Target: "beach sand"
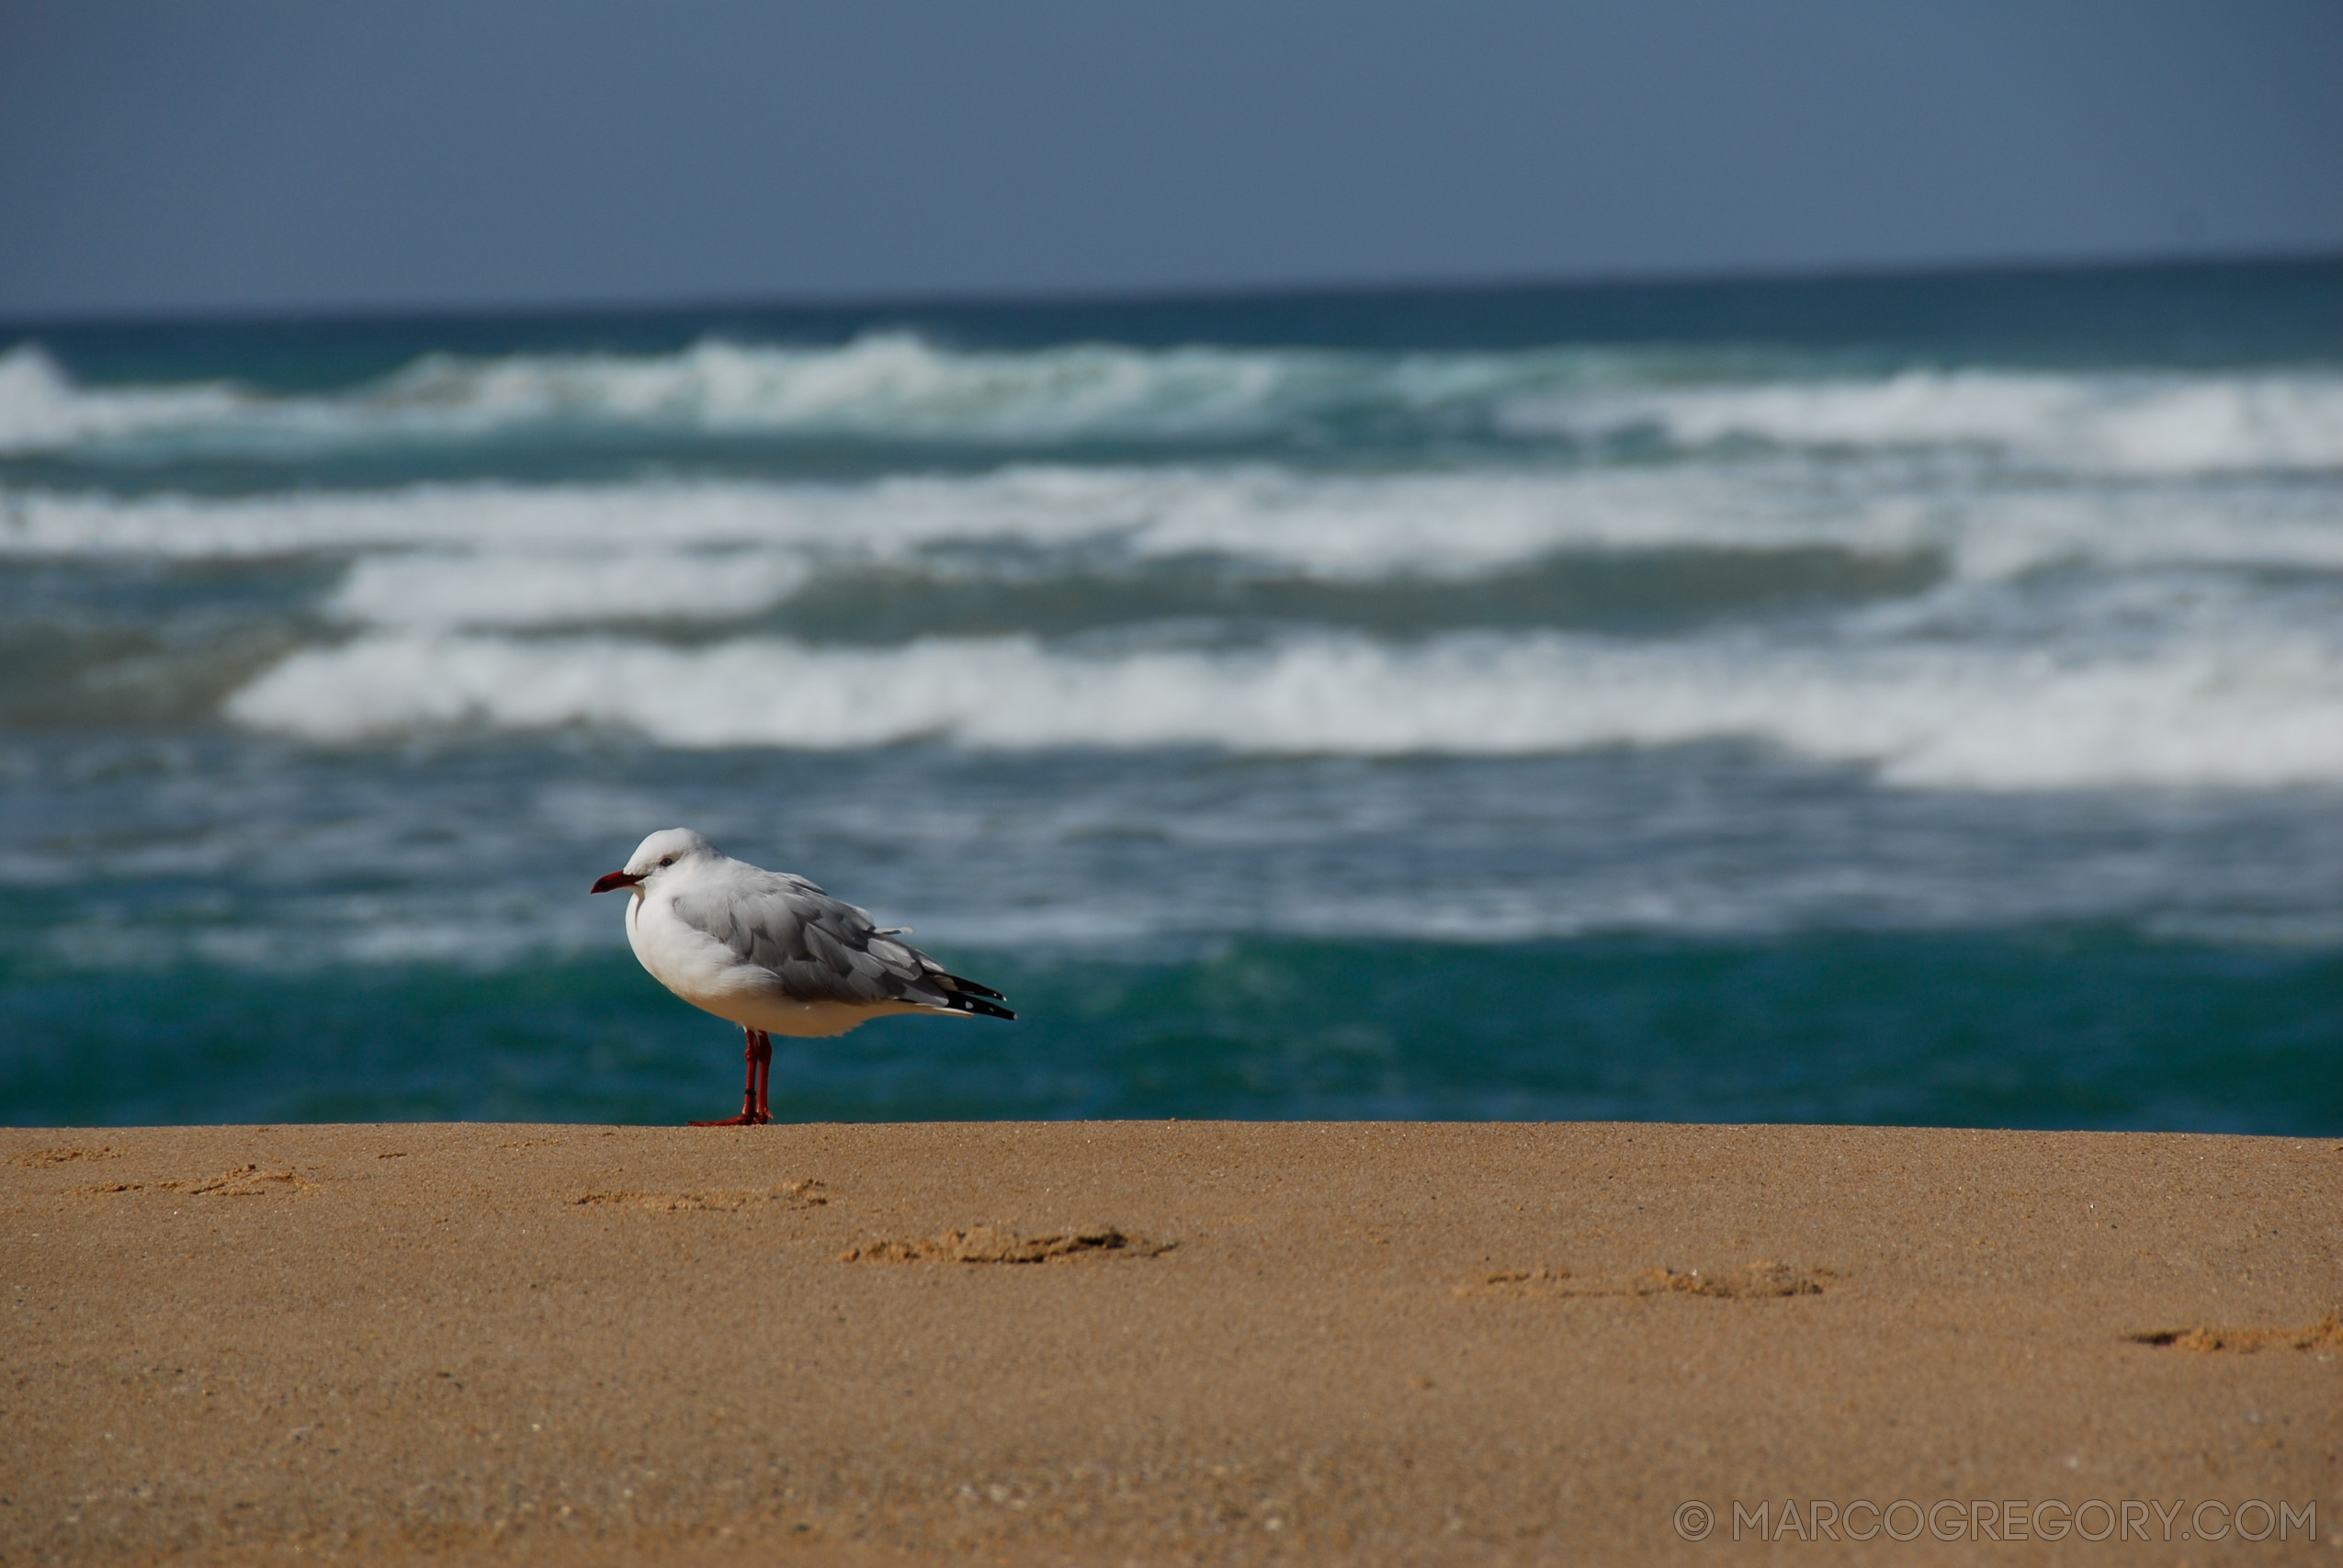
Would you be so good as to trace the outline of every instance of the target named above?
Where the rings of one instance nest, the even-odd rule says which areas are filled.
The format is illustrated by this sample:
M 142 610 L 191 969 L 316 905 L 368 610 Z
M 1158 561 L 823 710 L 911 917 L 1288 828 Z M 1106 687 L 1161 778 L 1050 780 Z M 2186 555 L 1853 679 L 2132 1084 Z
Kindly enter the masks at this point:
M 2343 1332 L 2321 1322 L 2343 1305 L 2343 1145 L 2332 1140 L 1765 1126 L 1153 1123 L 795 1125 L 734 1130 L 415 1124 L 0 1131 L 0 1255 L 7 1315 L 0 1444 L 0 1562 L 494 1560 L 527 1562 L 1527 1562 L 1771 1560 L 2343 1562 Z M 2316 1509 L 2318 1540 L 2182 1540 L 2248 1499 Z M 1962 1539 L 1834 1545 L 1813 1526 L 1821 1501 L 1841 1536 L 1903 1497 Z M 2034 1520 L 2118 1527 L 2122 1499 L 2154 1505 L 2111 1542 L 2038 1539 Z M 1676 1525 L 1688 1500 L 1714 1509 L 1713 1534 L 1690 1542 Z

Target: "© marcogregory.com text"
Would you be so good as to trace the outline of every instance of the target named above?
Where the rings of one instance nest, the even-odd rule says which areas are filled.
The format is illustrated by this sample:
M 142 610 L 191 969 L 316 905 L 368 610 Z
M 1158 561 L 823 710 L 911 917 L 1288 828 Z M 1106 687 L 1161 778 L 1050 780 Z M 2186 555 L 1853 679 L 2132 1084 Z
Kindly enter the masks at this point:
M 2071 1536 L 2090 1541 L 2316 1540 L 2316 1501 L 2144 1499 L 1940 1499 L 1925 1503 L 1905 1497 L 1883 1504 L 1868 1499 L 1791 1498 L 1750 1504 L 1730 1499 L 1726 1517 L 1702 1499 L 1689 1500 L 1676 1509 L 1671 1520 L 1680 1538 L 1696 1542 L 1725 1532 L 1734 1540 L 1916 1540 L 1925 1534 L 1944 1541 L 2062 1540 Z

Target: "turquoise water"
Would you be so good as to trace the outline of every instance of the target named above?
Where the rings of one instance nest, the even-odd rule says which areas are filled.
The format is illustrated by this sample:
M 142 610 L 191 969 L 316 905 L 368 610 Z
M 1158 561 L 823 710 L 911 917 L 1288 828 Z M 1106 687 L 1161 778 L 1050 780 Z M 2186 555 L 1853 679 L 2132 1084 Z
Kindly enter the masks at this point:
M 1763 942 L 1612 941 L 1496 945 L 1242 942 L 1181 961 L 1096 958 L 994 962 L 988 970 L 1026 1010 L 1013 1037 L 972 1027 L 870 1026 L 843 1043 L 776 1041 L 775 1092 L 793 1120 L 1102 1117 L 1648 1119 L 2062 1127 L 2165 1127 L 2321 1134 L 2343 1123 L 2334 1050 L 2343 956 L 2152 942 L 2095 930 L 1953 937 L 1808 937 Z M 108 983 L 52 975 L 12 985 L 13 1019 L 39 1043 L 9 1052 L 0 1093 L 58 1122 L 235 1122 L 468 1118 L 671 1122 L 730 1111 L 737 1070 L 717 1029 L 679 1026 L 674 1001 L 631 964 L 588 957 L 492 975 L 439 965 L 399 965 L 259 987 L 211 970 Z
M 611 902 L 583 892 L 653 828 L 694 825 L 742 858 L 808 873 L 1015 1001 L 1014 1026 L 897 1019 L 775 1056 L 784 1116 L 1630 1117 L 2335 1133 L 2343 1129 L 2343 264 L 2297 264 L 1748 284 L 1364 293 L 1058 304 L 0 328 L 0 1121 L 21 1124 L 413 1117 L 679 1119 L 730 1108 L 738 1036 L 666 997 L 632 964 Z

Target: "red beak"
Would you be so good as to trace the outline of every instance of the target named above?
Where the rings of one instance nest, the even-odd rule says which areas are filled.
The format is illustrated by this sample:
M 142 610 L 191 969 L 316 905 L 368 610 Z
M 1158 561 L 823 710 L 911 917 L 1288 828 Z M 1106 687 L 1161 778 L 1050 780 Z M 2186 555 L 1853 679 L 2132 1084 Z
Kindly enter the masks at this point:
M 634 886 L 642 881 L 643 877 L 618 870 L 604 875 L 595 881 L 590 890 L 590 894 L 599 894 Z

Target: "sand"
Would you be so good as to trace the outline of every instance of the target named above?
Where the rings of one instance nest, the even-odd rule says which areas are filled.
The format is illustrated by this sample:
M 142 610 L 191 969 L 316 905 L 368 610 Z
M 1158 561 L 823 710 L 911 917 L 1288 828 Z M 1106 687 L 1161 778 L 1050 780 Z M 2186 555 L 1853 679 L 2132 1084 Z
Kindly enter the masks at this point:
M 0 1359 L 0 1562 L 843 1562 L 1479 1563 L 1774 1560 L 2343 1562 L 2343 1330 L 2326 1318 L 2343 1305 L 2343 1145 L 2330 1140 L 1784 1127 L 1169 1122 L 661 1129 L 436 1124 L 0 1132 L 0 1265 L 8 1327 Z

